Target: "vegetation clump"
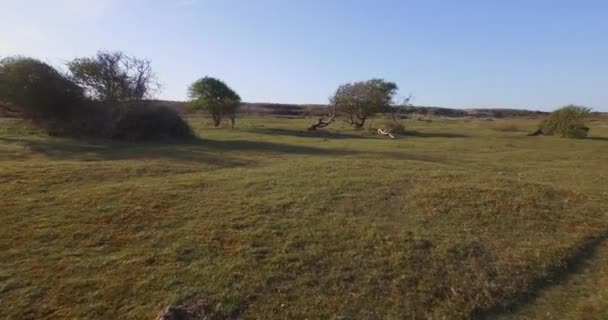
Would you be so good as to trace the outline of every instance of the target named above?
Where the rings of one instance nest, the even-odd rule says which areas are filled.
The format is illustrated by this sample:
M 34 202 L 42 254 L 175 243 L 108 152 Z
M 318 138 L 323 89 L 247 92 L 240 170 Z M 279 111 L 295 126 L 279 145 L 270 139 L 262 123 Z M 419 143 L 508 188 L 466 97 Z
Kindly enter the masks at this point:
M 590 112 L 590 108 L 574 105 L 568 105 L 557 110 L 551 113 L 548 118 L 544 119 L 540 124 L 538 129 L 529 135 L 538 135 L 542 134 L 547 135 L 558 135 L 564 138 L 573 138 L 577 139 L 586 138 L 588 134 L 589 128 L 585 125 L 584 121 L 586 117 Z
M 384 129 L 393 134 L 405 134 L 406 132 L 405 125 L 401 122 L 393 120 L 387 120 L 384 125 Z
M 56 131 L 71 123 L 75 114 L 85 101 L 84 91 L 67 77 L 48 64 L 35 59 L 17 56 L 5 58 L 0 61 L 0 100 L 6 111 L 22 117 L 50 131 Z
M 190 138 L 195 136 L 190 127 L 175 110 L 164 107 L 151 107 L 144 99 L 150 96 L 158 87 L 148 61 L 126 56 L 119 52 L 109 53 L 100 51 L 95 58 L 78 58 L 68 64 L 70 72 L 65 74 L 46 63 L 32 58 L 20 57 L 9 57 L 0 61 L 0 105 L 5 113 L 18 116 L 45 130 L 51 135 L 74 136 L 85 136 L 116 139 L 143 140 L 166 138 Z
M 169 139 L 190 139 L 196 137 L 191 128 L 183 118 L 174 110 L 168 107 L 162 106 L 149 106 L 138 106 L 123 109 L 112 133 L 112 138 L 116 139 L 134 141 L 150 140 Z

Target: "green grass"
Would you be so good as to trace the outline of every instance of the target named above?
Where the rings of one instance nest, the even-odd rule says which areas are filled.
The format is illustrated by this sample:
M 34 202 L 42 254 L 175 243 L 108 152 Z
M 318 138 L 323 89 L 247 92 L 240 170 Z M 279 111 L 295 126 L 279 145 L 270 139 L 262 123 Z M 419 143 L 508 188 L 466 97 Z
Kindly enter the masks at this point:
M 554 282 L 564 278 L 591 245 L 606 237 L 608 229 L 608 120 L 592 122 L 589 140 L 569 140 L 556 137 L 528 137 L 521 130 L 536 128 L 537 120 L 476 121 L 446 120 L 404 122 L 413 134 L 393 140 L 362 131 L 354 131 L 338 121 L 325 133 L 305 133 L 309 121 L 268 118 L 237 119 L 237 129 L 211 128 L 206 119 L 189 119 L 202 139 L 192 143 L 151 143 L 135 144 L 45 137 L 11 119 L 0 120 L 0 319 L 151 319 L 166 305 L 205 298 L 214 302 L 214 318 L 233 317 L 252 319 L 458 319 L 492 317 L 508 310 L 518 310 Z M 572 318 L 607 313 L 608 301 L 596 297 L 587 312 L 573 313 Z M 552 301 L 568 300 L 583 290 L 592 294 L 595 287 L 582 285 L 578 290 L 565 291 Z M 553 304 L 538 304 L 541 311 Z
M 520 320 L 553 319 L 573 319 L 602 320 L 608 317 L 608 305 L 607 301 L 608 293 L 608 243 L 604 242 L 589 252 L 590 256 L 579 264 L 572 274 L 565 276 L 561 283 L 541 291 L 533 304 L 526 305 L 512 314 L 501 315 L 498 319 L 503 320 L 516 319 Z

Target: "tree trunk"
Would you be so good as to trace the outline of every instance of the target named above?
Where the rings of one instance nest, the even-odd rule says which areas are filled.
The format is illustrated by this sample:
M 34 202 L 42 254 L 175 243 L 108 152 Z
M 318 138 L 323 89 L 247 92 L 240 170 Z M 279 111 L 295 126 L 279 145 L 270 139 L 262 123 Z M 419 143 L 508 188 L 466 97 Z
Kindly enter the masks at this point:
M 358 129 L 363 127 L 365 123 L 366 119 L 365 117 L 363 118 L 359 118 L 357 116 L 353 122 L 354 127 Z
M 219 126 L 221 122 L 222 117 L 219 115 L 212 115 L 212 117 L 214 124 L 215 127 L 219 127 Z
M 335 109 L 329 113 L 326 117 L 323 117 L 319 118 L 317 122 L 312 124 L 307 130 L 310 131 L 316 131 L 317 128 L 323 128 L 329 125 L 335 121 L 335 116 L 336 112 Z

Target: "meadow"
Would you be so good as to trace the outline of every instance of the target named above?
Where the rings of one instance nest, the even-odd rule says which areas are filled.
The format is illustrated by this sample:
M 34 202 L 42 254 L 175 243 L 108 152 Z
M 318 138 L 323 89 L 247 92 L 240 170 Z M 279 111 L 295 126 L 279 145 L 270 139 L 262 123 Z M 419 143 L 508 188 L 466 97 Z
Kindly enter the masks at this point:
M 355 131 L 340 120 L 321 132 L 305 132 L 311 120 L 258 117 L 237 118 L 237 128 L 213 128 L 205 117 L 188 118 L 200 139 L 189 142 L 134 143 L 49 137 L 14 119 L 0 118 L 0 319 L 152 319 L 167 305 L 203 300 L 209 305 L 209 319 L 557 319 L 608 319 L 608 248 L 608 118 L 597 118 L 590 123 L 590 137 L 582 140 L 526 136 L 539 122 L 535 119 L 434 119 L 430 122 L 402 120 L 410 133 L 393 140 L 365 130 Z

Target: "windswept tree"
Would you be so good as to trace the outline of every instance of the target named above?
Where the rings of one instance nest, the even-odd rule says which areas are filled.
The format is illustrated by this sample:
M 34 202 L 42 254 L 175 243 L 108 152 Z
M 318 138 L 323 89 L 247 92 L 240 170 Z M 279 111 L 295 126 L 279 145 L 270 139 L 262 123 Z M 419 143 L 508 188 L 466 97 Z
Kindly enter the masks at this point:
M 111 102 L 140 101 L 151 97 L 160 89 L 160 85 L 157 80 L 156 75 L 153 73 L 150 60 L 129 56 L 119 51 L 112 52 L 100 51 L 93 57 L 77 58 L 67 64 L 73 80 L 85 89 L 87 94 L 94 99 L 106 102 Z
M 191 108 L 206 111 L 210 115 L 214 123 L 215 127 L 219 126 L 224 116 L 230 117 L 232 127 L 235 127 L 235 121 L 236 113 L 241 103 L 241 99 L 239 95 L 222 81 L 212 77 L 204 77 L 194 82 L 189 88 L 188 92 L 190 100 L 189 104 Z
M 348 123 L 356 128 L 360 128 L 364 126 L 366 119 L 376 113 L 385 112 L 390 109 L 398 88 L 395 83 L 386 81 L 382 79 L 372 79 L 370 80 L 343 84 L 337 89 L 335 93 L 330 99 L 330 103 L 339 111 L 348 115 Z

